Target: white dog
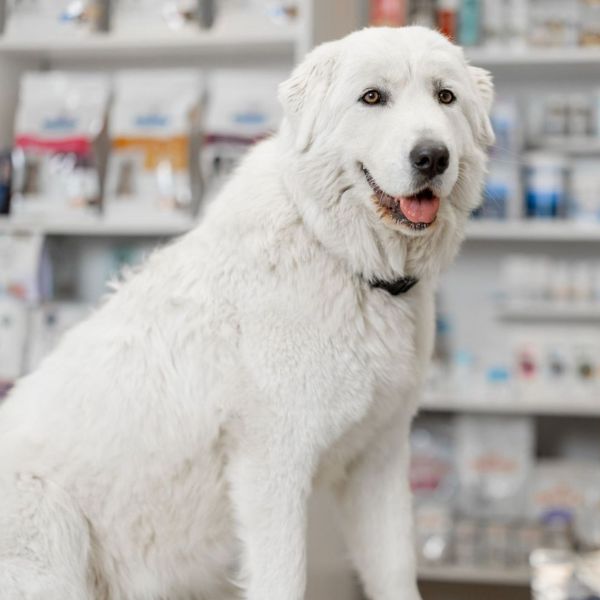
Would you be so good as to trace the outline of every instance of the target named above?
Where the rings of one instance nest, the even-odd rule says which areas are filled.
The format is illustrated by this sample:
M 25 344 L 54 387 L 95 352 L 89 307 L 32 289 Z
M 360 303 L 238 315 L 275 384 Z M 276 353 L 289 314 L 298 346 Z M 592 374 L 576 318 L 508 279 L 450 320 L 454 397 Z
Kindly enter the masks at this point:
M 281 130 L 250 153 L 196 230 L 155 254 L 93 316 L 69 333 L 38 371 L 20 381 L 0 412 L 0 597 L 4 600 L 155 600 L 244 598 L 248 600 L 299 600 L 304 597 L 306 502 L 315 482 L 334 486 L 347 546 L 371 600 L 418 599 L 411 527 L 411 502 L 406 477 L 409 427 L 416 407 L 433 340 L 433 292 L 439 271 L 456 255 L 470 211 L 478 204 L 485 167 L 485 151 L 493 137 L 488 118 L 493 89 L 487 72 L 468 66 L 461 50 L 433 31 L 413 27 L 402 29 L 368 29 L 315 49 L 279 89 L 285 115 Z

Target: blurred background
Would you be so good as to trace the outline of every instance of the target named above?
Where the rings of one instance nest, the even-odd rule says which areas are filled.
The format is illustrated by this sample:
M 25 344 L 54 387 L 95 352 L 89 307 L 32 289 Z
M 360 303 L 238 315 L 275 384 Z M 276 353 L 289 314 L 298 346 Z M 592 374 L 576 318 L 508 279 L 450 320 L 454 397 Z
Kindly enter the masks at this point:
M 4 0 L 0 2 L 0 392 L 1 397 L 15 379 L 34 368 L 67 328 L 86 316 L 121 270 L 140 262 L 151 249 L 194 226 L 207 204 L 248 147 L 277 127 L 280 116 L 275 87 L 312 46 L 369 24 L 399 26 L 413 22 L 437 28 L 464 47 L 470 62 L 493 72 L 498 94 L 492 117 L 496 134 L 483 205 L 473 217 L 461 257 L 444 278 L 439 291 L 435 359 L 423 409 L 414 426 L 412 476 L 421 584 L 425 598 L 521 598 L 556 599 L 584 600 L 600 596 L 600 496 L 600 4 L 599 0 Z M 309 599 L 361 598 L 323 500 L 317 498 L 311 524 L 311 567 Z

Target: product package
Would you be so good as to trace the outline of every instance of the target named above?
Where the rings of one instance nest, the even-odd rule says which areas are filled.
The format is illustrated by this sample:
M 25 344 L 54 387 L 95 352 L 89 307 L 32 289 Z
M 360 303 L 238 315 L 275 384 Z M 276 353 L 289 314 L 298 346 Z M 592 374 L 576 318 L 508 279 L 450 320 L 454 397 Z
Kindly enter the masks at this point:
M 597 160 L 589 159 L 580 159 L 573 164 L 570 177 L 571 189 L 568 217 L 577 221 L 587 223 L 596 223 L 600 222 L 600 174 L 598 170 Z
M 472 517 L 514 519 L 522 515 L 526 505 L 527 485 L 532 471 L 534 456 L 534 427 L 531 419 L 524 417 L 462 415 L 456 419 L 456 462 L 460 489 L 459 504 L 461 513 Z
M 461 0 L 460 11 L 460 17 L 458 41 L 463 46 L 472 46 L 476 45 L 480 42 L 481 30 L 481 0 Z
M 22 374 L 27 336 L 27 309 L 25 303 L 15 298 L 0 294 L 0 382 L 12 382 Z
M 438 563 L 446 560 L 450 551 L 452 529 L 453 501 L 456 491 L 456 476 L 454 467 L 452 429 L 447 420 L 429 417 L 416 419 L 411 435 L 411 451 L 410 482 L 413 493 L 416 530 L 417 552 L 420 560 L 429 563 Z
M 111 28 L 118 34 L 147 37 L 164 34 L 172 30 L 180 33 L 188 31 L 192 32 L 212 21 L 210 8 L 215 0 L 210 0 L 210 4 L 205 0 L 114 0 L 111 18 L 112 24 Z
M 99 212 L 104 165 L 102 142 L 109 92 L 109 78 L 103 75 L 54 72 L 41 73 L 26 73 L 22 79 L 16 120 L 13 159 L 13 194 L 11 211 L 15 217 L 41 217 L 45 220 L 63 220 L 69 217 L 90 217 Z
M 407 14 L 407 4 L 406 0 L 370 0 L 370 24 L 373 26 L 402 26 L 406 24 Z
M 523 142 L 520 130 L 519 109 L 515 98 L 508 97 L 499 99 L 494 105 L 491 115 L 491 120 L 496 138 L 496 142 L 490 152 L 490 162 L 484 192 L 484 200 L 481 207 L 476 211 L 475 216 L 486 219 L 497 219 L 518 218 L 522 216 L 517 201 L 521 196 L 520 168 L 518 162 L 515 158 L 521 151 Z
M 245 31 L 250 30 L 255 33 L 273 31 L 274 26 L 280 29 L 291 26 L 296 22 L 299 12 L 299 0 L 218 0 L 215 4 L 215 18 L 214 29 L 220 33 L 235 31 Z
M 50 264 L 45 249 L 43 237 L 37 234 L 0 234 L 0 295 L 15 298 L 27 304 L 34 304 L 48 297 L 51 292 L 51 282 Z
M 6 151 L 4 152 L 0 152 L 0 215 L 5 215 L 10 212 L 10 208 L 12 180 L 12 156 L 10 151 Z
M 454 42 L 457 37 L 457 32 L 459 17 L 458 12 L 460 5 L 460 0 L 438 0 L 437 5 L 437 25 L 440 32 Z
M 204 123 L 204 144 L 202 154 L 202 170 L 204 179 L 210 187 L 211 193 L 220 186 L 252 144 L 268 135 L 277 129 L 281 116 L 281 109 L 277 99 L 277 85 L 287 77 L 287 73 L 274 70 L 238 70 L 230 69 L 211 72 L 208 82 L 208 104 L 206 117 Z
M 109 129 L 111 149 L 106 184 L 105 216 L 107 220 L 135 219 L 171 221 L 189 220 L 196 212 L 200 195 L 198 154 L 199 150 L 199 114 L 202 91 L 202 80 L 199 72 L 183 70 L 167 71 L 123 71 L 115 76 L 115 94 Z
M 436 27 L 435 0 L 412 0 L 408 3 L 409 15 L 409 23 L 412 25 L 418 25 L 432 28 Z
M 89 306 L 85 304 L 60 302 L 39 305 L 31 313 L 30 318 L 27 354 L 25 371 L 30 372 L 36 368 L 39 364 L 56 346 L 62 337 L 68 330 L 81 321 L 89 314 L 90 310 Z
M 530 0 L 530 7 L 529 42 L 535 46 L 557 46 L 561 47 L 578 45 L 580 12 L 579 2 L 564 2 L 564 0 Z
M 527 218 L 547 219 L 565 217 L 567 209 L 567 179 L 568 161 L 558 153 L 540 152 L 530 153 L 525 156 L 525 204 Z
M 101 0 L 7 0 L 7 14 L 5 36 L 12 37 L 34 36 L 32 39 L 40 36 L 57 38 L 66 35 L 79 35 L 106 30 L 108 25 L 108 2 Z
M 575 541 L 587 548 L 600 547 L 600 474 L 595 463 L 563 460 L 542 460 L 536 465 L 530 492 L 530 507 L 531 517 L 545 525 L 546 535 L 545 546 L 561 549 L 570 549 Z

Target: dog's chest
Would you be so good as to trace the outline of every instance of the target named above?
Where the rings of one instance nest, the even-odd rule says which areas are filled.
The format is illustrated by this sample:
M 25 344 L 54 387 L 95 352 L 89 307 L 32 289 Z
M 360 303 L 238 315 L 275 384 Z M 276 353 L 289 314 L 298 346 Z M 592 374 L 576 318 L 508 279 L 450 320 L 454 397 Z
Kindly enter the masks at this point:
M 368 366 L 374 385 L 376 396 L 395 396 L 412 387 L 420 375 L 421 367 L 418 363 L 418 308 L 412 296 L 391 296 L 386 291 L 373 290 L 367 297 L 363 310 L 365 328 L 362 342 L 367 352 Z
M 334 481 L 343 478 L 347 467 L 357 458 L 379 433 L 401 411 L 414 412 L 416 404 L 416 392 L 421 382 L 424 365 L 420 364 L 418 314 L 418 306 L 402 298 L 395 298 L 378 292 L 369 296 L 363 307 L 364 327 L 355 342 L 360 345 L 364 359 L 363 369 L 365 378 L 369 378 L 372 384 L 369 388 L 369 397 L 361 399 L 364 409 L 360 419 L 350 424 L 344 432 L 323 455 L 316 480 Z

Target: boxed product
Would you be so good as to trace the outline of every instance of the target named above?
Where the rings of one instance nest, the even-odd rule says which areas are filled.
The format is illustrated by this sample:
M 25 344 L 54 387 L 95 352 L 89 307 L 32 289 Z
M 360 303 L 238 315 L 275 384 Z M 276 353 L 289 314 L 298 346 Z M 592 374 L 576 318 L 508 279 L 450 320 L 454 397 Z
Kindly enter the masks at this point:
M 527 486 L 532 470 L 534 458 L 534 427 L 531 419 L 523 417 L 463 415 L 456 419 L 456 463 L 460 489 L 459 506 L 462 514 L 477 517 L 516 518 L 523 514 L 527 496 Z
M 34 36 L 55 37 L 88 33 L 107 29 L 108 3 L 102 0 L 6 0 L 7 5 L 5 34 L 10 37 Z
M 530 0 L 530 14 L 529 43 L 535 46 L 574 46 L 578 44 L 579 32 L 579 2 L 564 2 L 564 0 Z
M 571 170 L 571 194 L 568 213 L 569 218 L 582 222 L 592 223 L 596 223 L 600 222 L 600 174 L 598 170 L 597 160 L 586 159 L 580 159 L 575 162 Z
M 208 82 L 208 103 L 206 116 L 204 122 L 204 144 L 202 154 L 202 170 L 204 179 L 212 189 L 219 186 L 230 173 L 251 145 L 276 130 L 281 118 L 281 108 L 277 99 L 277 90 L 279 83 L 286 79 L 288 73 L 275 70 L 239 70 L 229 69 L 211 72 Z
M 457 482 L 454 464 L 453 443 L 453 430 L 452 425 L 446 418 L 420 417 L 415 421 L 411 434 L 411 453 L 410 476 L 411 488 L 416 499 L 434 497 L 447 500 L 455 495 Z
M 194 71 L 171 70 L 167 71 L 122 71 L 115 76 L 114 99 L 109 128 L 111 149 L 106 184 L 105 215 L 107 219 L 155 219 L 187 220 L 196 212 L 200 194 L 198 155 L 199 137 L 198 121 L 202 88 L 200 74 Z
M 50 264 L 41 235 L 29 234 L 0 234 L 0 295 L 14 298 L 29 304 L 33 304 L 50 295 L 51 289 L 51 282 Z
M 593 548 L 600 546 L 600 473 L 595 463 L 567 460 L 542 460 L 535 466 L 530 493 L 530 511 L 532 517 L 546 525 L 546 546 L 571 548 L 575 537 L 583 547 Z
M 496 138 L 496 142 L 490 151 L 490 162 L 484 192 L 484 199 L 481 207 L 476 211 L 475 216 L 487 219 L 502 219 L 520 217 L 520 209 L 516 201 L 521 195 L 520 169 L 518 162 L 515 158 L 520 153 L 522 146 L 522 139 L 518 105 L 516 99 L 508 97 L 497 101 L 494 106 L 491 115 L 491 120 Z
M 456 479 L 453 458 L 452 426 L 444 419 L 429 418 L 416 419 L 411 435 L 411 450 L 410 481 L 415 503 L 414 510 L 415 516 L 417 552 L 420 560 L 432 563 L 446 560 L 450 550 L 452 527 L 453 505 L 451 501 L 456 492 Z
M 15 298 L 0 294 L 0 381 L 10 382 L 18 378 L 22 373 L 27 335 L 27 309 L 25 303 Z
M 94 216 L 100 209 L 103 168 L 101 136 L 104 129 L 109 91 L 109 79 L 106 75 L 57 72 L 27 73 L 22 78 L 16 119 L 13 159 L 13 194 L 11 210 L 15 217 L 41 217 L 45 220 L 62 220 L 68 217 Z

